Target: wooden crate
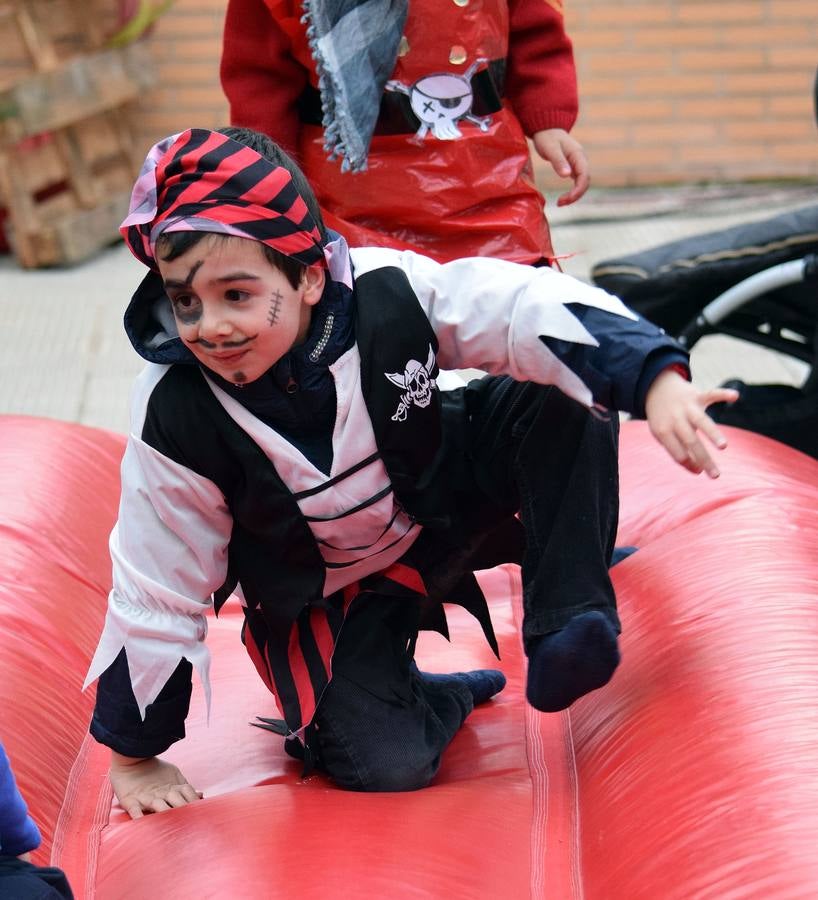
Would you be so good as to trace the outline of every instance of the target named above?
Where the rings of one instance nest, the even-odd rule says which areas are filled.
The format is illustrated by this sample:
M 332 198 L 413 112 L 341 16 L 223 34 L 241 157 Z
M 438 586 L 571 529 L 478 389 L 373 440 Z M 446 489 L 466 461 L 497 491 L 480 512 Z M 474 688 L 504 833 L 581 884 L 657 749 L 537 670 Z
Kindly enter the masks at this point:
M 75 263 L 118 239 L 118 225 L 126 214 L 131 187 L 143 156 L 136 151 L 126 106 L 153 84 L 153 69 L 146 47 L 138 42 L 122 47 L 101 47 L 104 36 L 95 4 L 78 0 L 7 0 L 0 8 L 0 37 L 13 48 L 0 67 L 0 147 L 0 205 L 5 206 L 5 230 L 8 241 L 20 264 L 28 268 Z
M 51 69 L 34 74 L 0 92 L 0 146 L 6 146 L 29 136 L 64 127 L 135 99 L 154 84 L 150 58 L 145 44 L 136 43 L 127 47 L 98 51 L 61 62 Z
M 123 110 L 105 110 L 78 123 L 37 136 L 0 150 L 0 196 L 4 196 L 8 211 L 6 230 L 9 243 L 21 266 L 33 268 L 78 262 L 119 238 L 118 226 L 126 214 L 132 184 L 141 159 L 135 159 L 132 136 Z
M 115 8 L 110 0 L 3 0 L 0 4 L 0 45 L 3 49 L 0 59 L 0 87 L 14 84 L 38 72 L 54 69 L 62 62 L 104 47 L 107 33 L 112 29 L 110 18 Z

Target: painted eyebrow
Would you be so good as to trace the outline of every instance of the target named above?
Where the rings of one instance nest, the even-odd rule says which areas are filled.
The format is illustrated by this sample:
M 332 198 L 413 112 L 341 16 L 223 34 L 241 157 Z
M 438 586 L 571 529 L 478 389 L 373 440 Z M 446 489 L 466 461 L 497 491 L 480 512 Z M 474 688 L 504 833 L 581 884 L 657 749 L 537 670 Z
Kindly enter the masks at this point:
M 171 288 L 175 289 L 191 287 L 193 278 L 198 270 L 203 264 L 204 260 L 200 260 L 192 266 L 185 280 L 181 281 L 173 279 L 169 279 L 164 281 L 165 288 Z
M 257 281 L 261 280 L 259 276 L 250 273 L 239 271 L 240 272 L 230 273 L 219 278 L 213 279 L 211 283 L 220 284 L 224 284 L 239 281 Z M 192 278 L 196 271 L 191 271 L 185 281 L 169 279 L 164 282 L 165 288 L 176 289 L 182 289 L 191 287 Z
M 214 283 L 227 283 L 235 281 L 254 281 L 261 280 L 259 276 L 250 273 L 239 271 L 238 272 L 230 273 L 219 278 L 213 279 Z

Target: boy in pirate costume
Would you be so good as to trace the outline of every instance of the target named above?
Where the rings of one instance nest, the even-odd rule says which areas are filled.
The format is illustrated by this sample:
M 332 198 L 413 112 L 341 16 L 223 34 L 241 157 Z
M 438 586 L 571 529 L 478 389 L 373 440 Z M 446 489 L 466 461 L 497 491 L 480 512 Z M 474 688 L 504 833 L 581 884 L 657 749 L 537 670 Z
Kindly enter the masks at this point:
M 123 463 L 120 515 L 111 540 L 114 580 L 106 623 L 87 681 L 100 677 L 91 734 L 113 749 L 111 776 L 118 798 L 132 817 L 190 802 L 200 796 L 179 771 L 157 757 L 183 734 L 194 667 L 207 688 L 206 609 L 236 591 L 245 611 L 244 641 L 260 675 L 277 697 L 288 752 L 325 771 L 340 785 L 357 790 L 410 790 L 426 785 L 439 767 L 440 755 L 473 707 L 503 688 L 504 677 L 494 670 L 431 676 L 418 671 L 412 656 L 419 627 L 447 631 L 441 601 L 461 603 L 474 614 L 497 652 L 488 612 L 472 571 L 507 561 L 522 561 L 529 701 L 540 710 L 558 710 L 608 681 L 618 662 L 618 621 L 608 569 L 617 522 L 616 418 L 600 407 L 645 412 L 657 436 L 678 461 L 693 471 L 719 474 L 698 432 L 721 448 L 725 442 L 705 412 L 707 404 L 734 397 L 728 390 L 700 393 L 686 380 L 686 355 L 674 342 L 607 294 L 556 272 L 489 259 L 467 259 L 443 265 L 410 252 L 373 248 L 348 251 L 342 236 L 324 231 L 310 188 L 293 162 L 262 134 L 189 130 L 158 143 L 147 156 L 122 231 L 133 253 L 150 268 L 124 317 L 130 339 L 149 363 L 133 389 L 131 434 Z M 494 373 L 450 393 L 437 390 L 438 365 Z

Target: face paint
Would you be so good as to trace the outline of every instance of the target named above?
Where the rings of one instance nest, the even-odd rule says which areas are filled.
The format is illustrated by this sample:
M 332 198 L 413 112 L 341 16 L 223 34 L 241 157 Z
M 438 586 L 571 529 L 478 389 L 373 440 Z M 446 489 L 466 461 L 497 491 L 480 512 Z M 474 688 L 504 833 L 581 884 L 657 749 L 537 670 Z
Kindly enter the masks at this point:
M 270 307 L 268 317 L 268 323 L 271 327 L 277 323 L 282 302 L 284 298 L 282 294 L 279 290 L 274 291 L 270 300 Z
M 179 321 L 187 325 L 194 325 L 202 316 L 201 304 L 192 291 L 192 284 L 194 276 L 203 264 L 204 260 L 199 260 L 190 269 L 185 279 L 180 281 L 169 279 L 165 282 L 165 287 L 172 304 L 173 310 Z
M 294 289 L 284 274 L 270 264 L 258 242 L 244 238 L 217 236 L 209 242 L 202 259 L 202 241 L 172 261 L 157 261 L 171 300 L 179 336 L 200 363 L 225 379 L 236 384 L 250 383 L 260 377 L 295 345 L 303 341 L 309 329 L 312 307 L 320 299 L 324 282 L 323 278 L 308 277 Z

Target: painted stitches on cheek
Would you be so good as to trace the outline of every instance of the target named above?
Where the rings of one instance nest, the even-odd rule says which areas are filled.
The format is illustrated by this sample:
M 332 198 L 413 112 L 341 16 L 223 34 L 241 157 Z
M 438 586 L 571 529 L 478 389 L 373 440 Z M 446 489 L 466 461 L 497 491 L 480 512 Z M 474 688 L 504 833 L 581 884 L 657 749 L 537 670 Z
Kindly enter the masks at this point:
M 278 321 L 283 298 L 282 294 L 277 288 L 272 294 L 270 300 L 270 307 L 267 320 L 270 327 L 274 326 Z

